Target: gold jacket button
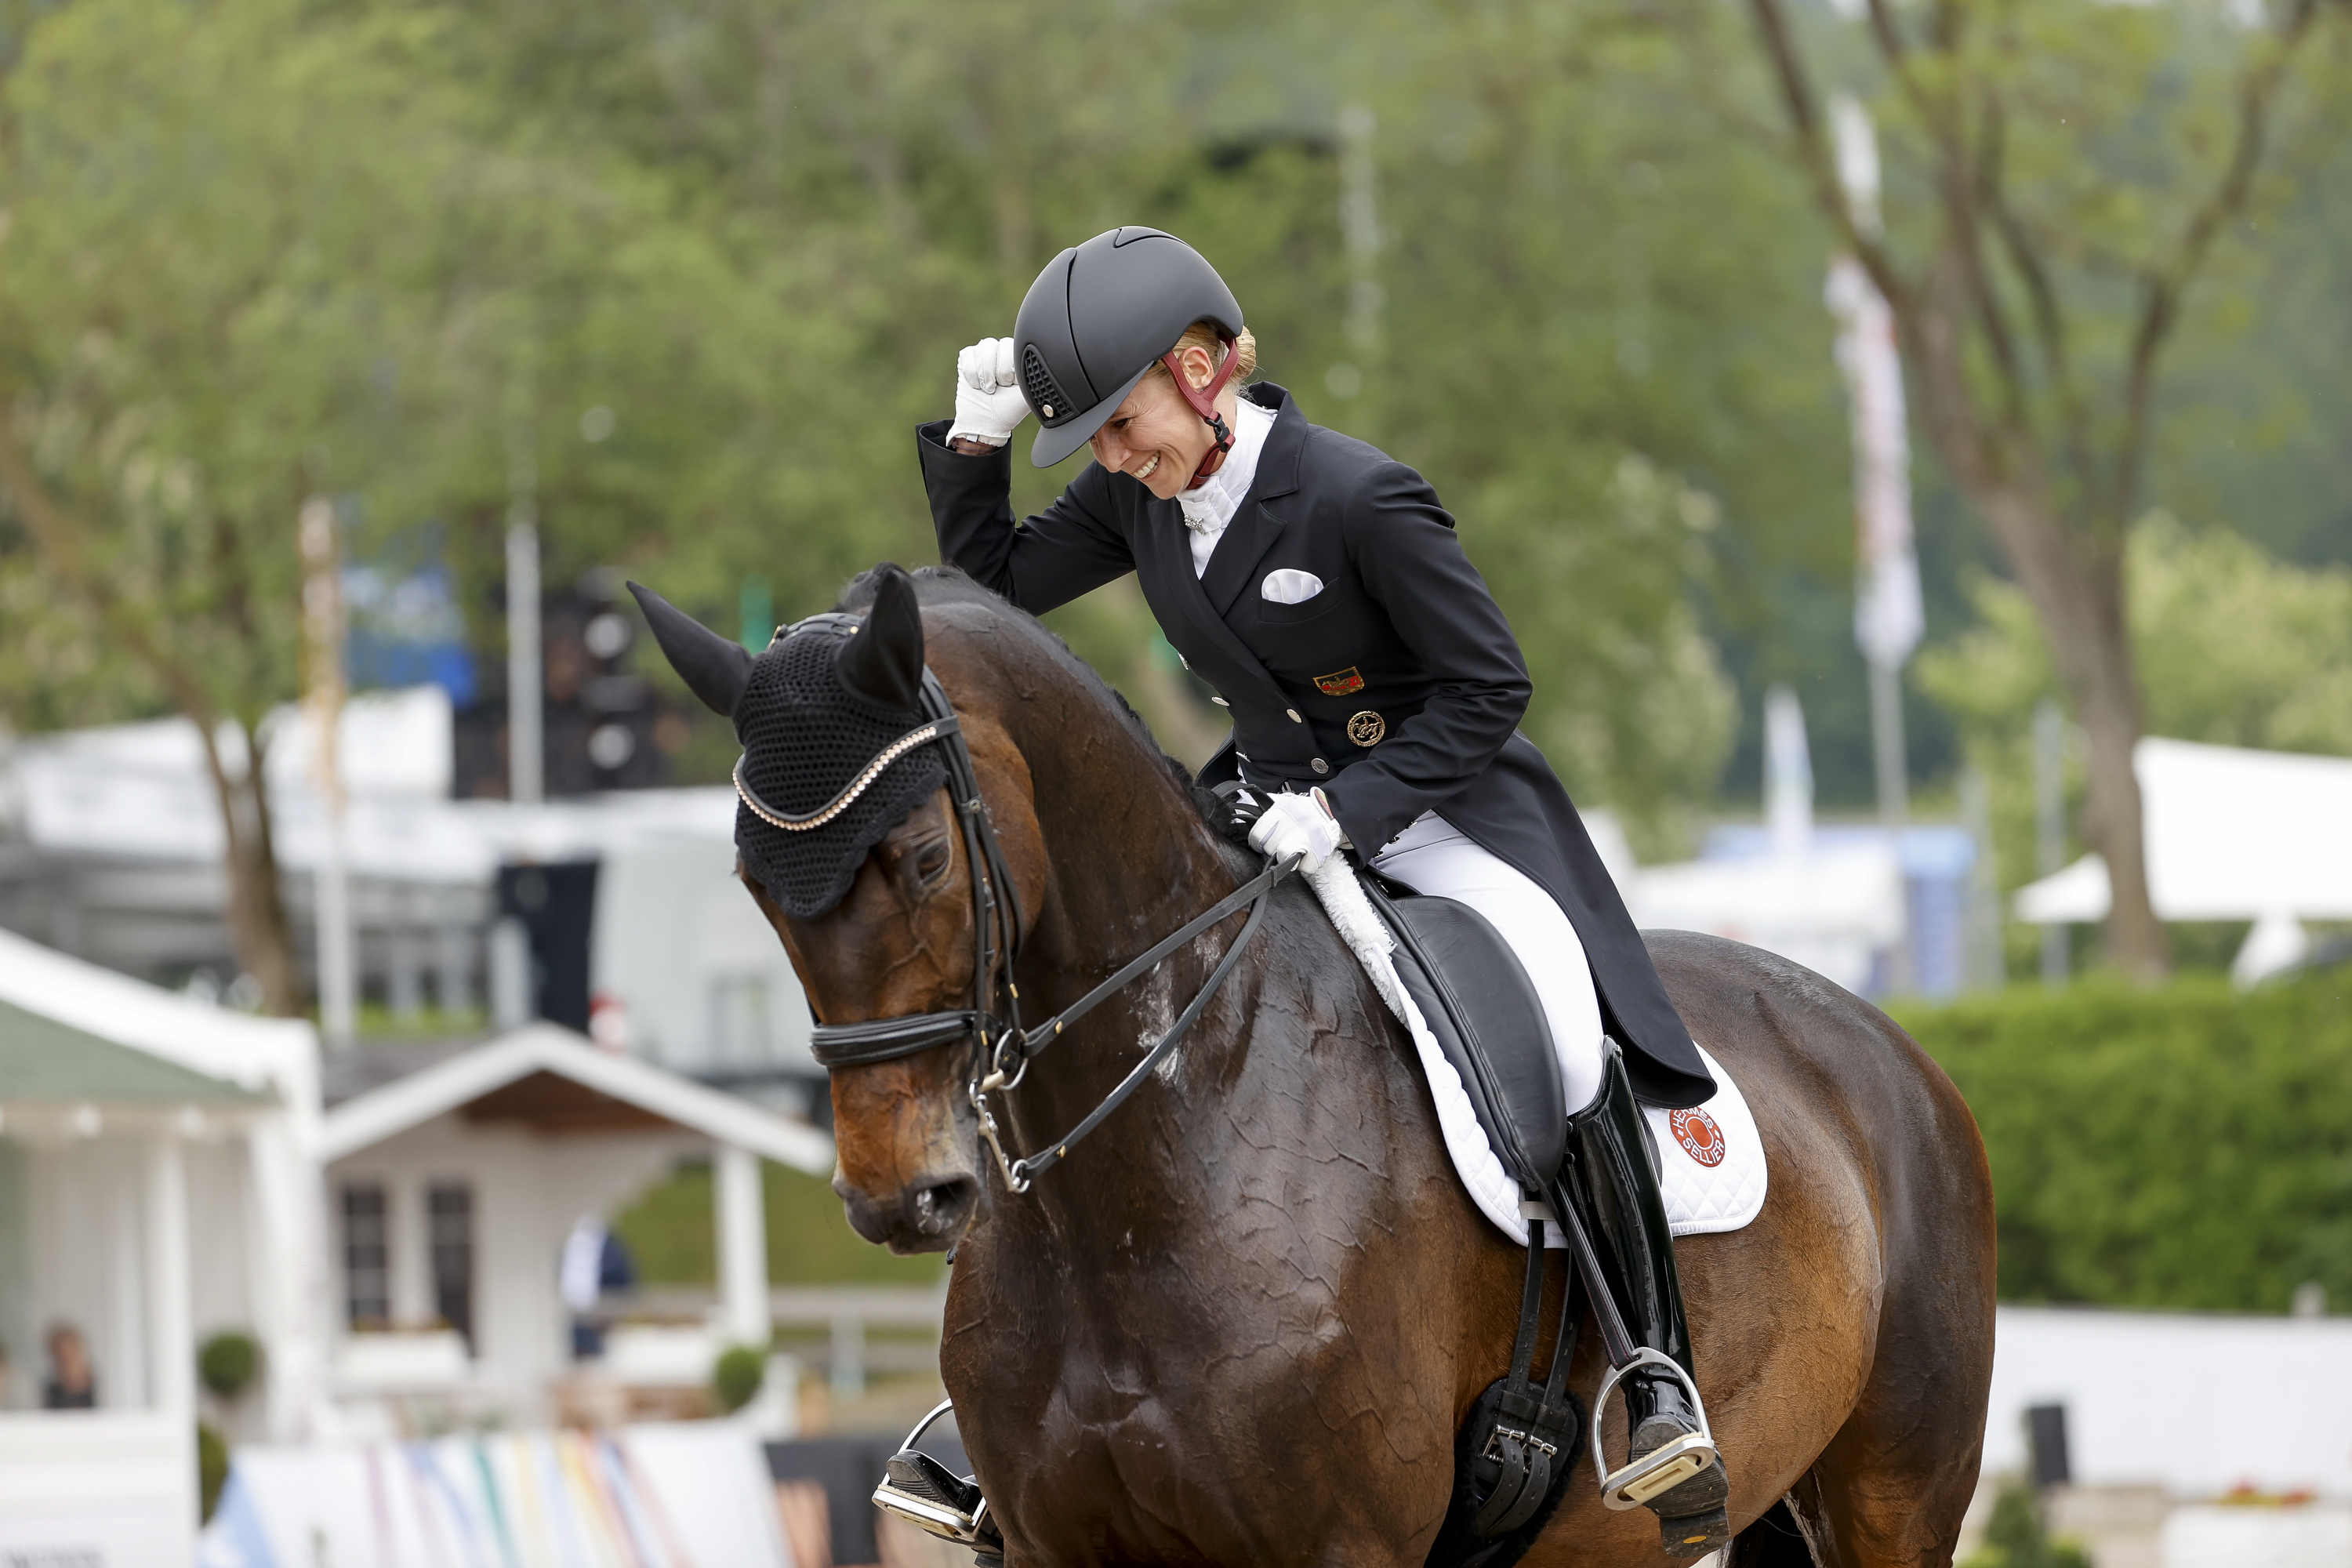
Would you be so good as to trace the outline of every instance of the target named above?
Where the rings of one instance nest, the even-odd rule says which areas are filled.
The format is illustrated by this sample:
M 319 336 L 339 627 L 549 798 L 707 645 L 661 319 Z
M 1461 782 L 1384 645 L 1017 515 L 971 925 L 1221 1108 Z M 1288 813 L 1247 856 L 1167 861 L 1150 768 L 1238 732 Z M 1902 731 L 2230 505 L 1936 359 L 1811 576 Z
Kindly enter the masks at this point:
M 1318 774 L 1328 774 L 1330 771 L 1330 766 L 1324 757 L 1318 756 L 1311 760 L 1310 765 L 1315 773 Z

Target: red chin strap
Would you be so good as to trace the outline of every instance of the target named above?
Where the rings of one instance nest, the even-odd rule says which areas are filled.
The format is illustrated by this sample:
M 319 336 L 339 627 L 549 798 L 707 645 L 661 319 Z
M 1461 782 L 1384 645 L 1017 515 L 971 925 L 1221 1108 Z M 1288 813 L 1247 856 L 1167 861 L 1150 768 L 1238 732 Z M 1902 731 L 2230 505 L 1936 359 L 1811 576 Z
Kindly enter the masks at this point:
M 1226 352 L 1214 375 L 1204 389 L 1195 390 L 1189 384 L 1179 364 L 1178 351 L 1172 349 L 1160 359 L 1178 392 L 1215 434 L 1215 443 L 1202 461 L 1185 489 L 1196 489 L 1220 469 L 1234 443 L 1233 432 L 1214 405 L 1237 365 L 1238 354 L 1234 352 L 1235 339 L 1220 332 L 1220 340 Z

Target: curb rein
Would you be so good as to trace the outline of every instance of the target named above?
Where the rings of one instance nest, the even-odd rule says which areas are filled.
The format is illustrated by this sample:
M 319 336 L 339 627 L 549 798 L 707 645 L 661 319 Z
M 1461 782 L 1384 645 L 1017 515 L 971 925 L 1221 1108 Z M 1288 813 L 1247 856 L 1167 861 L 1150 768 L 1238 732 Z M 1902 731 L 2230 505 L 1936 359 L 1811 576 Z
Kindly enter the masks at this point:
M 1134 959 L 1066 1008 L 1032 1029 L 1023 1027 L 1013 966 L 1026 935 L 1013 882 L 982 795 L 960 721 L 936 678 L 926 665 L 919 696 L 926 722 L 886 746 L 834 800 L 815 812 L 797 816 L 778 811 L 749 787 L 740 761 L 733 775 L 738 796 L 761 819 L 784 831 L 807 831 L 835 818 L 894 762 L 923 745 L 939 743 L 944 752 L 950 794 L 960 822 L 972 877 L 975 933 L 974 1006 L 814 1027 L 811 1054 L 829 1072 L 898 1059 L 969 1038 L 977 1042 L 965 1094 L 1010 1191 L 1025 1194 L 1034 1177 L 1058 1163 L 1136 1090 L 1202 1015 L 1260 928 L 1273 889 L 1297 868 L 1297 857 L 1272 866 Z M 1194 998 L 1143 1058 L 1076 1127 L 1038 1153 L 1011 1158 L 987 1097 L 1016 1089 L 1032 1061 L 1071 1024 L 1175 951 L 1247 905 L 1250 917 Z M 1005 1016 L 1001 1017 L 989 1005 L 999 984 L 1005 994 Z

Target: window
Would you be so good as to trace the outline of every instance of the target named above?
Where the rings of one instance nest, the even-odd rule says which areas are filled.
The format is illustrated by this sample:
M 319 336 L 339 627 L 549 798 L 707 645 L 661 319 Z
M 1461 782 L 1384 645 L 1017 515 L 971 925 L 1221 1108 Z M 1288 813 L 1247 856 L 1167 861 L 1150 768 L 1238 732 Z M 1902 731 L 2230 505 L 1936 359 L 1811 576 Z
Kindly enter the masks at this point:
M 430 1185 L 427 1194 L 428 1242 L 436 1315 L 464 1338 L 470 1354 L 474 1349 L 472 1291 L 474 1277 L 474 1217 L 471 1188 L 464 1184 L 447 1183 Z
M 347 1321 L 352 1328 L 379 1329 L 390 1326 L 389 1236 L 385 1191 L 382 1184 L 362 1183 L 344 1185 L 341 1194 L 344 1279 Z
M 763 975 L 722 975 L 713 980 L 709 1053 L 698 1070 L 716 1073 L 753 1072 L 768 1066 L 772 1057 L 769 986 Z

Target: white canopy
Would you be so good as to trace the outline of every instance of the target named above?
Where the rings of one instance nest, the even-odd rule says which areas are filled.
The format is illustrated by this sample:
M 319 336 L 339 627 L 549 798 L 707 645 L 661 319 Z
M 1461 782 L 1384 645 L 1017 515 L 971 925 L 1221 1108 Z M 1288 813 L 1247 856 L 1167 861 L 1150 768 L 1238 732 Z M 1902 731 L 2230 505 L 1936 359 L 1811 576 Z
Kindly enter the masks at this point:
M 651 835 L 687 834 L 731 843 L 736 801 L 726 786 L 618 791 L 586 799 L 519 806 L 502 801 L 450 799 L 452 732 L 449 700 L 438 687 L 426 686 L 361 694 L 344 709 L 338 732 L 346 785 L 345 854 L 353 875 L 405 882 L 486 886 L 505 859 L 552 860 L 592 856 Z M 201 732 L 184 718 L 38 736 L 19 744 L 5 768 L 0 809 L 12 809 L 23 837 L 44 850 L 216 864 L 225 851 L 218 801 L 205 763 Z M 289 706 L 265 721 L 275 852 L 282 868 L 308 874 L 324 858 L 327 820 L 310 767 L 316 739 L 309 717 Z M 225 763 L 241 770 L 246 757 L 224 731 Z
M 2158 916 L 2168 921 L 2259 920 L 2264 918 L 2352 920 L 2352 760 L 2222 747 L 2147 737 L 2135 752 L 2135 771 L 2141 785 L 2151 898 Z M 2105 918 L 2112 901 L 2107 868 L 2095 853 L 2018 891 L 2013 906 L 2019 919 L 2037 923 L 2095 922 Z

